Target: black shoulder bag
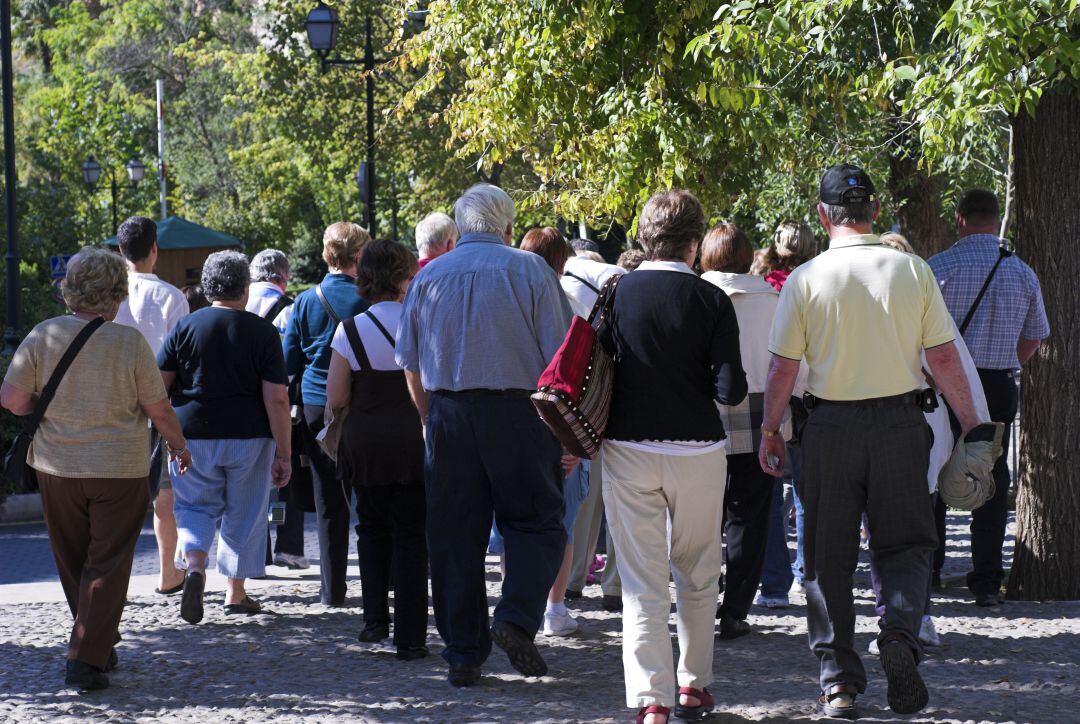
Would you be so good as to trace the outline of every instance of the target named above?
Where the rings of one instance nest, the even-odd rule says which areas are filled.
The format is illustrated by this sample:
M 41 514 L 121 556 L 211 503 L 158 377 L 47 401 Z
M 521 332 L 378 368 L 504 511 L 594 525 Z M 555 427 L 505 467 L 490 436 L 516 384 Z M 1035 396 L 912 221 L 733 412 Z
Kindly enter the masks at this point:
M 54 370 L 39 397 L 33 412 L 24 419 L 24 428 L 14 439 L 4 458 L 3 476 L 7 482 L 17 490 L 30 490 L 30 482 L 36 482 L 35 471 L 26 464 L 29 446 L 62 379 L 78 354 L 93 333 L 104 324 L 105 320 L 99 317 L 87 324 L 75 337 Z
M 342 321 L 336 313 L 328 301 L 320 285 L 316 285 L 315 290 L 315 294 L 330 318 L 336 325 Z

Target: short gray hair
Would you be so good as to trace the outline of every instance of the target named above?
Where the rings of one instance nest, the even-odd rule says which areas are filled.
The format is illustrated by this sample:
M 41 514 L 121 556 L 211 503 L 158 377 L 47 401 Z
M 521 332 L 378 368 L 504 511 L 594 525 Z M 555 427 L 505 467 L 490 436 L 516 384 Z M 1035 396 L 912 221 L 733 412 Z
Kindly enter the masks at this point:
M 226 250 L 210 254 L 204 263 L 201 276 L 201 285 L 205 297 L 210 301 L 236 301 L 242 298 L 251 281 L 248 258 L 238 251 Z
M 463 234 L 477 232 L 503 234 L 508 226 L 512 226 L 515 216 L 514 201 L 500 188 L 491 184 L 481 183 L 470 187 L 454 204 L 454 217 L 459 231 Z
M 128 274 L 127 267 L 120 255 L 100 248 L 85 247 L 68 260 L 66 276 L 61 283 L 61 290 L 65 303 L 72 312 L 84 312 L 109 313 L 115 311 L 128 295 Z
M 422 253 L 444 247 L 450 241 L 456 237 L 458 232 L 455 222 L 449 215 L 441 212 L 433 212 L 424 217 L 417 225 L 415 229 L 415 237 L 417 250 Z
M 289 280 L 290 272 L 289 261 L 284 253 L 275 249 L 267 249 L 257 253 L 252 259 L 250 265 L 251 282 L 261 282 L 284 283 Z
M 832 226 L 847 226 L 871 223 L 873 221 L 874 209 L 873 201 L 843 205 L 837 205 L 821 202 L 825 214 Z

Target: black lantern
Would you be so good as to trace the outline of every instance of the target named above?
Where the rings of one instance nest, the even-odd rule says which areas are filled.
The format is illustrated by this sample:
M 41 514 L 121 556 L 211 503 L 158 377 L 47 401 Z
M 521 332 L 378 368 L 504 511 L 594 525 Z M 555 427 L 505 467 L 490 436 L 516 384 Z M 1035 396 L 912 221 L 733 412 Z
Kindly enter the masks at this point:
M 140 160 L 133 158 L 125 165 L 130 184 L 133 187 L 141 181 L 145 175 L 146 167 Z
M 326 58 L 333 49 L 336 44 L 340 23 L 338 15 L 335 10 L 321 1 L 308 15 L 305 26 L 310 47 L 322 58 Z
M 90 156 L 82 165 L 82 173 L 84 181 L 90 188 L 91 190 L 95 189 L 100 178 L 101 172 L 101 167 L 94 157 Z

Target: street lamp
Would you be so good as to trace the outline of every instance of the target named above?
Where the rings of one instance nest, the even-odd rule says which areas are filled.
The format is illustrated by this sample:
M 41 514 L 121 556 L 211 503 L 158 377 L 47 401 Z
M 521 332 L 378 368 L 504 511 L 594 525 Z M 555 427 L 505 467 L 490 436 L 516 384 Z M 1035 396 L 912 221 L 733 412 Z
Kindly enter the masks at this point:
M 336 45 L 341 22 L 336 11 L 321 1 L 307 16 L 305 27 L 309 45 L 319 58 L 321 71 L 325 73 L 332 66 L 362 66 L 365 72 L 366 110 L 366 158 L 357 175 L 357 181 L 365 208 L 363 222 L 372 238 L 376 236 L 376 216 L 375 129 L 374 106 L 374 74 L 375 62 L 372 41 L 372 23 L 370 14 L 365 17 L 365 37 L 364 54 L 362 60 L 329 57 Z M 422 30 L 426 17 L 426 9 L 408 12 L 407 27 L 414 30 Z
M 91 154 L 81 166 L 83 180 L 92 195 L 97 191 L 103 168 L 99 162 Z M 105 169 L 108 173 L 111 196 L 112 227 L 114 236 L 118 230 L 118 197 L 117 174 L 111 169 Z M 132 158 L 124 165 L 129 181 L 129 187 L 134 188 L 145 176 L 146 167 L 139 159 Z

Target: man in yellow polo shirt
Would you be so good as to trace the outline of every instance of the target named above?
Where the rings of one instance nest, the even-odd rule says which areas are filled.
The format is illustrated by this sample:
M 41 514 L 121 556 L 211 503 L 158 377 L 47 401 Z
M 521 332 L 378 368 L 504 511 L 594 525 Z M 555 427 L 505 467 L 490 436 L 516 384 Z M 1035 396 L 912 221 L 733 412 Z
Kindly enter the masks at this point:
M 858 562 L 860 517 L 867 515 L 872 551 L 881 572 L 885 612 L 878 640 L 891 709 L 900 714 L 915 713 L 928 703 L 928 693 L 916 667 L 921 654 L 918 636 L 937 536 L 926 478 L 932 437 L 922 409 L 931 403 L 921 391 L 926 385 L 920 357 L 924 349 L 933 375 L 966 432 L 977 425 L 967 380 L 962 373 L 951 320 L 929 266 L 919 258 L 882 245 L 871 229 L 880 207 L 869 175 L 856 166 L 841 164 L 828 169 L 821 180 L 818 215 L 830 239 L 830 249 L 792 272 L 784 287 L 770 335 L 771 365 L 765 393 L 761 463 L 766 472 L 779 477 L 784 469 L 785 447 L 778 432 L 801 361 L 809 366 L 807 407 L 812 409 L 801 438 L 803 457 L 802 497 L 806 518 L 804 538 L 810 643 L 820 662 L 821 706 L 828 717 L 855 718 L 855 697 L 866 689 L 866 673 L 854 646 L 853 574 Z

